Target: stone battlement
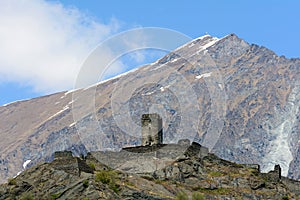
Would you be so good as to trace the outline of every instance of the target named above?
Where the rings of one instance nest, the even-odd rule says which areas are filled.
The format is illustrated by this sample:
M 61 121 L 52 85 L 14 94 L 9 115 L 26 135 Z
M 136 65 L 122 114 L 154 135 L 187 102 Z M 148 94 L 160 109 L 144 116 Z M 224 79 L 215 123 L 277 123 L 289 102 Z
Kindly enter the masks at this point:
M 138 153 L 146 153 L 157 151 L 157 150 L 162 148 L 166 146 L 168 144 L 153 144 L 155 145 L 141 146 L 129 147 L 123 148 L 121 149 L 129 152 Z
M 281 176 L 281 169 L 280 165 L 275 165 L 274 168 L 274 170 L 270 171 L 269 172 L 264 174 L 265 178 L 269 180 L 269 181 L 278 182 L 280 181 L 282 177 Z
M 72 152 L 70 151 L 59 151 L 54 153 L 54 161 L 51 163 L 55 169 L 60 170 L 62 170 L 68 173 L 80 176 L 81 172 L 92 173 L 94 173 L 94 171 L 91 167 L 86 164 L 86 161 L 81 159 L 77 157 L 73 157 Z
M 73 158 L 73 155 L 71 151 L 58 151 L 54 153 L 54 159 L 65 158 Z

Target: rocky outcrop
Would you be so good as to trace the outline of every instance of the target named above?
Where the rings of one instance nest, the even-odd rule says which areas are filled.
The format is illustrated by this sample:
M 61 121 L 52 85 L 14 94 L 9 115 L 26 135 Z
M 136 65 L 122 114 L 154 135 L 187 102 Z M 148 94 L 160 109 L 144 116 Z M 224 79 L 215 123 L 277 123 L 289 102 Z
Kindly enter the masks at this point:
M 54 154 L 57 156 L 52 163 L 39 164 L 26 170 L 14 179 L 10 179 L 7 184 L 0 185 L 0 199 L 74 199 L 81 199 L 85 198 L 92 199 L 149 199 L 153 200 L 164 199 L 181 199 L 196 198 L 196 196 L 201 199 L 226 199 L 230 200 L 241 199 L 300 199 L 300 182 L 283 177 L 281 177 L 280 166 L 275 166 L 274 170 L 267 173 L 261 173 L 256 165 L 243 165 L 230 162 L 219 158 L 211 153 L 201 157 L 201 146 L 194 142 L 188 149 L 186 153 L 168 165 L 151 173 L 129 173 L 124 170 L 120 171 L 113 170 L 93 157 L 93 155 L 100 155 L 102 154 L 89 153 L 86 158 L 85 162 L 93 167 L 95 173 L 86 173 L 82 170 L 80 174 L 74 173 L 74 169 L 81 170 L 81 166 L 70 165 L 72 158 L 79 159 L 74 157 L 68 152 L 61 152 Z M 131 157 L 120 157 L 124 155 L 121 150 L 119 159 L 125 160 Z M 142 163 L 139 164 L 143 168 Z

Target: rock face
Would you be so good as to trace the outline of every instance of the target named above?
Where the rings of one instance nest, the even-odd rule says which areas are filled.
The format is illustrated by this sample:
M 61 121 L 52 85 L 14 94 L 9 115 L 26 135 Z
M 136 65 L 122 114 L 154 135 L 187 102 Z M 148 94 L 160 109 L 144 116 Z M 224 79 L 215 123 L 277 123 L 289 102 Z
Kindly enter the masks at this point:
M 219 39 L 208 36 L 198 38 L 172 52 L 156 62 L 142 67 L 126 75 L 117 77 L 85 89 L 59 93 L 30 100 L 18 102 L 0 107 L 0 180 L 4 182 L 23 170 L 22 165 L 26 160 L 31 160 L 29 167 L 41 161 L 48 161 L 53 160 L 54 151 L 70 150 L 75 155 L 86 154 L 87 151 L 111 150 L 118 150 L 125 147 L 141 144 L 141 130 L 133 127 L 141 127 L 141 114 L 157 112 L 163 119 L 164 136 L 163 141 L 167 143 L 177 143 L 180 139 L 188 138 L 208 147 L 217 155 L 222 158 L 240 163 L 259 163 L 263 172 L 273 170 L 274 165 L 280 164 L 282 175 L 295 179 L 300 179 L 300 136 L 299 132 L 300 128 L 299 108 L 300 102 L 300 60 L 281 57 L 264 47 L 249 44 L 235 35 L 231 34 L 223 38 Z M 92 95 L 96 102 L 87 104 L 87 99 Z M 81 108 L 90 108 L 91 112 L 83 112 Z M 129 91 L 133 83 L 134 91 Z M 125 107 L 130 109 L 123 113 Z
M 176 144 L 161 144 L 149 146 L 140 146 L 124 148 L 119 152 L 109 151 L 101 152 L 103 151 L 90 152 L 87 156 L 88 159 L 94 158 L 106 165 L 112 168 L 129 173 L 143 174 L 141 173 L 151 173 L 157 170 L 164 168 L 172 163 L 176 160 L 184 159 L 187 157 L 197 156 L 196 157 L 202 158 L 208 155 L 208 148 L 204 147 L 199 144 L 194 142 L 190 145 L 190 141 L 186 140 L 184 142 L 180 141 Z
M 275 166 L 274 170 L 268 173 L 260 173 L 259 169 L 254 165 L 243 165 L 230 162 L 219 158 L 212 154 L 201 155 L 201 150 L 208 149 L 196 143 L 192 143 L 187 149 L 184 155 L 162 168 L 149 173 L 127 173 L 124 168 L 121 172 L 113 170 L 98 161 L 103 159 L 97 159 L 93 156 L 101 156 L 106 152 L 99 152 L 89 153 L 85 160 L 79 158 L 75 158 L 66 152 L 60 152 L 58 157 L 56 156 L 53 162 L 45 164 L 40 164 L 25 171 L 15 178 L 9 180 L 9 183 L 0 185 L 0 199 L 81 199 L 85 198 L 92 199 L 149 199 L 153 200 L 164 199 L 226 199 L 230 200 L 239 199 L 300 199 L 300 182 L 286 178 L 281 177 L 279 164 Z M 75 165 L 70 166 L 72 158 L 76 160 L 80 160 L 93 168 L 92 172 L 87 171 L 80 174 L 74 173 Z M 118 158 L 119 163 L 130 160 L 132 156 L 123 157 L 125 152 L 114 153 Z M 134 152 L 138 152 L 142 147 L 137 147 Z M 81 170 L 81 166 L 77 166 L 77 170 Z M 169 150 L 169 153 L 174 150 Z

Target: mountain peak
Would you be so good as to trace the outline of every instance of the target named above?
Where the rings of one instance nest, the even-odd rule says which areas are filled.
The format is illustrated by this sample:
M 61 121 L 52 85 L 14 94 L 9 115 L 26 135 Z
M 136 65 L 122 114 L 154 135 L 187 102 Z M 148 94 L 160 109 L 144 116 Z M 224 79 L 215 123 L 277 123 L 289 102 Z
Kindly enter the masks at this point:
M 235 33 L 231 33 L 229 34 L 222 38 L 239 38 Z
M 245 50 L 249 48 L 250 46 L 249 44 L 235 34 L 231 33 L 221 38 L 215 37 L 207 34 L 199 37 L 182 46 L 175 50 L 176 51 L 180 50 L 180 53 L 184 53 L 185 54 L 187 52 L 191 53 L 188 55 L 197 55 L 202 51 L 210 49 L 210 53 L 216 54 L 216 58 L 220 56 L 223 57 L 223 56 L 227 57 L 230 55 L 234 55 L 234 58 L 235 57 L 245 52 Z M 228 61 L 229 58 L 224 59 Z
M 229 34 L 224 37 L 220 39 L 220 41 L 224 41 L 237 42 L 241 42 L 241 41 L 245 43 L 246 43 L 243 39 L 239 38 L 236 34 L 232 33 Z

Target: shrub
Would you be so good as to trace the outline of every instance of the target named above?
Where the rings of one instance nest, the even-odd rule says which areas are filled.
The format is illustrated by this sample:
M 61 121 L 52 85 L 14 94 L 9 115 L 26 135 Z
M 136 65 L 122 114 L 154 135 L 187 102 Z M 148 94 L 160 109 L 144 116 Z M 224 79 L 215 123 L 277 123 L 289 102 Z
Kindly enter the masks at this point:
M 84 180 L 83 183 L 84 188 L 87 188 L 89 185 L 89 180 Z
M 213 189 L 214 190 L 203 188 L 199 188 L 199 189 L 202 193 L 216 195 L 226 195 L 231 193 L 232 191 L 229 189 L 225 188 L 221 188 Z
M 60 194 L 58 193 L 54 194 L 52 194 L 51 197 L 53 199 L 58 199 L 60 196 Z
M 213 177 L 219 177 L 224 175 L 220 172 L 218 171 L 211 171 L 210 173 L 209 171 L 209 175 Z
M 34 199 L 32 193 L 30 192 L 26 192 L 22 194 L 20 198 L 20 200 L 33 200 Z
M 111 189 L 115 192 L 118 192 L 119 191 L 119 187 L 116 183 L 115 181 L 116 177 L 116 173 L 114 171 L 110 171 L 102 170 L 98 172 L 97 171 L 95 181 L 99 182 L 103 182 L 101 183 L 108 185 L 110 189 Z
M 104 184 L 108 184 L 114 181 L 115 177 L 115 174 L 113 172 L 104 170 L 102 170 L 96 173 L 96 178 L 94 179 L 98 182 L 102 182 Z
M 96 169 L 96 165 L 94 163 L 90 163 L 89 165 L 94 171 Z
M 196 192 L 192 194 L 192 200 L 204 200 L 205 198 L 203 194 Z
M 178 192 L 176 196 L 176 200 L 188 200 L 189 199 L 187 194 L 183 192 Z
M 15 178 L 12 178 L 8 179 L 8 185 L 16 185 L 16 179 Z

